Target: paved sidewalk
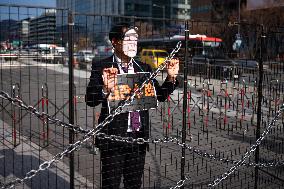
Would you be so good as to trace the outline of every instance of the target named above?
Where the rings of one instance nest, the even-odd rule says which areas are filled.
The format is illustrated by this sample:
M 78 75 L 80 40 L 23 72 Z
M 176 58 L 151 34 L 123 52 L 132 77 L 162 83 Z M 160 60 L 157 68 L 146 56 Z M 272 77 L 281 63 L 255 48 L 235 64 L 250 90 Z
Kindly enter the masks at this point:
M 191 128 L 190 133 L 187 133 L 187 142 L 192 146 L 205 151 L 209 153 L 223 155 L 223 157 L 231 157 L 237 161 L 243 155 L 255 139 L 254 134 L 254 126 L 250 121 L 249 115 L 244 121 L 243 119 L 241 127 L 239 117 L 235 117 L 236 111 L 229 108 L 226 114 L 229 124 L 225 124 L 224 117 L 224 106 L 210 108 L 210 114 L 206 114 L 206 97 L 209 90 L 202 90 L 207 87 L 206 81 L 202 80 L 198 77 L 189 76 L 189 86 L 188 91 L 191 91 L 190 112 L 190 118 L 187 124 L 191 122 Z M 181 148 L 175 144 L 168 143 L 164 144 L 150 144 L 150 150 L 147 154 L 143 182 L 145 188 L 169 188 L 174 185 L 180 178 L 180 170 Z M 31 66 L 31 68 L 11 69 L 13 75 L 17 76 L 20 71 L 26 75 L 20 78 L 24 81 L 30 81 L 32 90 L 25 92 L 23 97 L 31 96 L 36 102 L 41 96 L 37 94 L 38 86 L 45 82 L 48 84 L 50 93 L 49 98 L 50 102 L 57 100 L 57 106 L 60 107 L 68 100 L 68 68 L 62 65 L 54 64 L 46 66 L 31 61 L 25 64 Z M 164 104 L 167 111 L 168 103 L 163 103 L 155 110 L 151 110 L 151 136 L 160 138 L 168 134 L 173 137 L 180 137 L 182 125 L 182 99 L 177 107 L 177 101 L 182 98 L 183 89 L 179 88 L 173 92 L 171 96 L 172 100 L 169 105 L 172 117 L 168 119 L 167 113 L 163 114 L 162 107 Z M 192 189 L 199 186 L 204 187 L 217 176 L 229 169 L 233 165 L 223 163 L 198 156 L 190 151 L 186 151 L 186 172 L 190 172 L 191 180 L 187 183 L 192 184 Z M 99 155 L 91 154 L 92 141 L 90 140 L 87 145 L 83 145 L 81 150 L 76 153 L 75 167 L 78 169 L 80 179 L 75 182 L 82 185 L 75 188 L 87 188 L 84 184 L 89 185 L 90 181 L 98 186 L 100 182 L 100 170 Z M 76 69 L 74 71 L 76 90 L 77 94 L 80 98 L 78 99 L 77 124 L 86 128 L 91 128 L 96 125 L 93 123 L 94 115 L 98 114 L 98 107 L 94 108 L 87 107 L 84 101 L 84 95 L 90 72 Z M 26 154 L 30 156 L 50 158 L 53 153 L 62 149 L 68 142 L 68 132 L 63 132 L 57 127 L 51 126 L 52 140 L 50 148 L 44 149 L 50 152 L 43 155 L 40 150 L 33 145 L 29 145 L 29 139 L 24 139 L 27 143 L 24 149 L 35 148 Z M 225 186 L 238 188 L 243 181 L 248 186 L 253 186 L 248 184 L 253 182 L 253 176 L 248 175 L 254 171 L 252 167 L 241 167 L 238 172 L 229 179 L 223 182 Z M 217 96 L 223 100 L 225 92 L 220 87 L 222 81 L 210 79 L 209 91 L 212 93 L 212 99 L 209 99 L 211 104 L 216 100 Z M 64 186 L 65 182 L 68 182 L 68 176 L 64 178 L 68 173 L 68 162 L 66 161 L 57 170 L 64 171 L 57 176 L 52 176 L 64 182 L 59 186 Z M 31 121 L 36 124 L 25 123 L 26 131 L 25 135 L 30 136 L 29 129 L 35 131 L 40 127 L 35 119 Z M 22 163 L 20 159 L 18 167 L 22 166 L 27 167 L 21 174 L 25 173 L 38 166 L 38 163 Z M 3 159 L 12 159 L 12 157 L 22 157 L 20 152 L 11 150 L 1 157 Z M 243 87 L 234 88 L 232 83 L 222 84 L 227 87 L 227 93 L 232 95 L 239 91 Z M 49 78 L 36 77 L 34 80 L 29 80 L 26 73 L 43 75 Z M 267 151 L 262 148 L 262 156 L 269 160 L 274 158 L 270 150 L 266 158 Z M 42 182 L 50 175 L 55 173 L 56 169 L 51 172 L 47 171 L 45 177 L 41 177 L 38 182 Z M 3 72 L 3 78 L 10 78 L 9 73 Z M 156 78 L 160 82 L 166 78 L 160 75 Z M 50 106 L 50 114 L 55 112 L 55 107 Z M 168 130 L 168 120 L 173 120 Z M 27 83 L 23 83 L 23 88 L 30 85 Z M 65 118 L 61 115 L 57 114 L 57 118 Z M 31 162 L 37 162 L 40 160 L 36 159 Z M 9 81 L 5 84 L 9 87 Z M 30 150 L 24 150 L 24 154 Z M 54 141 L 52 137 L 57 137 Z M 40 65 L 38 68 L 34 66 Z M 205 83 L 206 87 L 202 87 Z M 67 110 L 68 106 L 64 108 Z
M 5 121 L 0 120 L 1 129 L 5 131 L 0 132 L 1 135 L 0 138 L 6 138 L 0 142 L 0 181 L 3 181 L 8 182 L 17 178 L 23 178 L 27 172 L 33 169 L 36 170 L 39 166 L 39 162 L 42 163 L 45 161 L 52 159 L 53 155 L 46 150 L 34 143 L 24 136 L 21 136 L 21 143 L 15 147 L 10 143 L 6 141 L 12 141 L 12 133 L 11 126 L 4 122 Z M 69 165 L 67 165 L 62 161 L 57 162 L 59 163 L 54 163 L 51 167 L 37 174 L 34 178 L 29 181 L 27 181 L 23 184 L 17 185 L 16 188 L 39 188 L 43 189 L 54 188 L 69 188 Z M 87 179 L 77 172 L 74 172 L 76 176 L 74 182 L 76 186 L 83 186 L 87 188 L 91 187 L 100 188 L 97 186 L 93 186 L 93 183 L 89 182 Z

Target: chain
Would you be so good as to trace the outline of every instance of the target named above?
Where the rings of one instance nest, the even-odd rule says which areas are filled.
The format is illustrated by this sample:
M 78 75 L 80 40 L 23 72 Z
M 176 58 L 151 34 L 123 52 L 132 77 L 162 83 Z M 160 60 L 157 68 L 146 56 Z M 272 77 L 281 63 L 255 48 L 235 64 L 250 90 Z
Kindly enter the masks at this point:
M 187 180 L 188 181 L 190 179 L 189 174 L 188 172 L 185 176 L 185 179 L 183 179 L 179 180 L 176 184 L 176 186 L 169 188 L 171 189 L 175 189 L 180 188 L 184 186 Z
M 260 167 L 271 167 L 284 166 L 284 161 L 279 161 L 277 162 L 262 163 L 256 163 L 258 164 L 253 163 L 249 163 L 248 166 L 258 167 L 262 168 Z
M 101 140 L 105 139 L 118 142 L 131 143 L 135 144 L 133 143 L 142 144 L 148 143 L 151 141 L 148 139 L 140 138 L 136 138 L 136 139 L 132 137 L 123 137 L 115 135 L 108 135 L 104 133 L 101 132 L 97 134 L 96 137 Z
M 103 127 L 111 122 L 116 115 L 120 114 L 125 106 L 129 105 L 133 102 L 135 94 L 143 89 L 144 85 L 151 80 L 156 78 L 158 73 L 166 67 L 165 63 L 173 58 L 175 54 L 179 49 L 181 44 L 178 43 L 176 47 L 172 52 L 166 59 L 164 63 L 160 65 L 156 71 L 151 74 L 149 78 L 146 78 L 132 94 L 129 98 L 125 100 L 114 110 L 111 113 L 102 123 L 98 125 L 96 129 L 90 130 L 86 130 L 82 128 L 62 121 L 58 119 L 55 119 L 46 113 L 37 111 L 34 107 L 26 105 L 21 99 L 17 98 L 13 98 L 9 96 L 9 94 L 3 91 L 0 91 L 0 97 L 8 100 L 17 106 L 23 108 L 40 119 L 44 120 L 46 119 L 49 123 L 57 125 L 62 126 L 71 130 L 82 133 L 86 133 L 82 139 L 73 144 L 70 144 L 63 152 L 59 153 L 53 157 L 50 161 L 46 161 L 41 164 L 37 170 L 33 170 L 29 171 L 23 179 L 16 179 L 0 188 L 11 188 L 17 184 L 29 179 L 35 176 L 39 171 L 43 171 L 49 168 L 52 163 L 60 161 L 65 156 L 80 147 L 82 143 L 86 142 L 91 136 L 97 135 L 98 138 L 103 139 L 108 139 L 114 141 L 142 144 L 151 142 L 149 139 L 139 138 L 135 139 L 131 137 L 124 137 L 112 135 L 107 135 L 104 133 L 99 132 Z M 262 135 L 251 148 L 245 155 L 241 160 L 237 161 L 219 157 L 209 153 L 203 152 L 179 141 L 177 138 L 167 137 L 163 139 L 155 139 L 151 141 L 154 143 L 166 143 L 171 142 L 179 145 L 186 148 L 200 156 L 220 161 L 227 163 L 231 163 L 236 164 L 228 172 L 224 173 L 220 179 L 217 178 L 213 183 L 208 185 L 210 187 L 214 187 L 220 182 L 225 179 L 237 169 L 241 165 L 257 167 L 264 167 L 283 166 L 284 162 L 258 163 L 259 164 L 251 163 L 244 163 L 245 159 L 249 157 L 251 153 L 255 151 L 256 148 L 261 142 L 268 133 L 271 128 L 277 120 L 280 114 L 283 109 L 283 105 L 278 112 L 274 119 L 269 126 Z M 185 180 L 178 181 L 176 186 L 170 188 L 179 188 L 183 186 L 186 180 L 189 180 L 189 177 L 186 177 Z
M 0 91 L 0 97 L 9 101 L 16 106 L 24 109 L 28 112 L 34 115 L 40 119 L 43 120 L 47 120 L 48 123 L 53 124 L 57 126 L 61 126 L 68 129 L 72 130 L 76 133 L 88 133 L 89 130 L 86 130 L 78 126 L 73 125 L 68 123 L 66 123 L 58 119 L 54 118 L 50 115 L 44 112 L 39 112 L 35 107 L 27 105 L 25 102 L 17 97 L 13 98 L 7 93 L 3 91 Z
M 241 166 L 254 167 L 267 167 L 284 166 L 284 161 L 265 163 L 257 163 L 259 164 L 251 163 L 245 163 L 243 160 L 241 164 L 239 161 L 226 158 L 224 158 L 211 154 L 208 153 L 190 146 L 190 145 L 181 142 L 179 139 L 171 137 L 167 137 L 160 139 L 161 138 L 151 140 L 149 139 L 139 138 L 135 139 L 131 137 L 124 137 L 113 135 L 107 135 L 104 133 L 98 133 L 96 136 L 100 139 L 107 139 L 113 141 L 131 143 L 143 144 L 152 142 L 153 143 L 157 144 L 158 143 L 168 143 L 170 142 L 178 145 L 185 148 L 202 157 L 204 157 L 219 161 L 226 163 L 230 163 Z M 176 186 L 170 188 L 173 189 L 179 188 L 181 187 L 185 184 L 186 180 L 189 180 L 189 176 L 186 176 L 184 180 L 179 180 L 176 185 Z M 276 122 L 277 117 L 276 116 L 274 122 Z M 264 135 L 263 138 L 265 137 Z
M 266 167 L 282 166 L 284 165 L 284 161 L 265 163 L 257 163 L 259 164 L 251 163 L 245 163 L 245 159 L 249 157 L 251 153 L 255 151 L 256 148 L 261 142 L 269 132 L 270 130 L 275 124 L 284 108 L 283 104 L 280 109 L 277 113 L 275 117 L 261 136 L 256 142 L 256 145 L 253 145 L 250 149 L 241 160 L 237 161 L 235 160 L 231 160 L 227 158 L 223 158 L 216 156 L 190 146 L 187 144 L 183 143 L 176 138 L 168 137 L 161 139 L 156 139 L 152 140 L 152 143 L 166 143 L 171 142 L 176 144 L 187 149 L 200 156 L 220 161 L 226 163 L 230 163 L 235 164 L 235 166 L 231 168 L 229 173 L 227 173 L 223 174 L 224 178 L 214 180 L 214 185 L 207 185 L 210 187 L 214 187 L 220 182 L 225 179 L 231 174 L 240 166 Z M 131 137 L 124 137 L 113 135 L 107 135 L 104 133 L 100 133 L 96 136 L 101 139 L 108 139 L 114 141 L 124 142 L 131 143 L 136 143 L 140 144 L 149 143 L 150 141 L 149 139 L 139 138 L 135 139 Z M 178 188 L 182 187 L 187 179 L 183 180 L 178 181 L 176 186 L 170 188 Z
M 176 143 L 181 146 L 184 146 L 191 151 L 193 151 L 193 153 L 195 153 L 200 156 L 203 157 L 211 159 L 225 163 L 238 164 L 239 161 L 218 156 L 214 155 L 215 154 L 210 154 L 201 150 L 195 148 L 188 145 L 189 144 L 184 144 L 180 142 Z M 241 164 L 242 166 L 253 167 L 269 167 L 284 166 L 284 161 L 278 161 L 278 162 L 260 163 L 253 163 L 249 162 L 249 163 L 242 162 Z
M 218 161 L 220 161 L 224 163 L 229 163 L 236 164 L 239 162 L 236 160 L 225 158 L 211 154 L 208 153 L 190 146 L 189 144 L 183 144 L 179 139 L 171 137 L 167 137 L 160 139 L 161 138 L 151 139 L 153 140 L 141 138 L 123 137 L 115 135 L 108 135 L 104 133 L 101 132 L 96 135 L 98 139 L 105 139 L 118 142 L 122 142 L 135 144 L 135 143 L 139 144 L 154 143 L 154 144 L 161 143 L 168 143 L 170 142 L 178 145 L 182 147 L 185 146 L 185 148 L 200 156 Z M 252 162 L 246 163 L 244 162 L 240 165 L 250 167 L 271 167 L 284 166 L 284 161 L 280 161 L 276 162 L 262 163 L 255 164 L 257 163 L 250 163 Z
M 58 119 L 52 118 L 52 116 L 44 112 L 40 112 L 35 108 L 33 106 L 29 106 L 23 101 L 17 97 L 16 98 L 12 98 L 9 94 L 3 91 L 0 91 L 0 98 L 6 99 L 10 101 L 13 104 L 18 107 L 23 108 L 30 113 L 42 120 L 47 120 L 49 124 L 54 124 L 58 126 L 61 126 L 68 129 L 72 130 L 77 133 L 77 132 L 85 134 L 89 132 L 91 130 L 86 130 L 78 126 L 75 126 L 71 124 L 67 123 L 64 122 Z M 122 101 L 121 105 L 117 107 L 114 111 L 122 112 L 118 110 L 126 105 L 130 105 L 133 102 L 135 95 L 132 95 L 135 94 L 143 89 L 145 84 L 152 80 L 156 78 L 159 72 L 165 68 L 167 64 L 175 55 L 179 50 L 181 46 L 181 42 L 178 42 L 176 46 L 170 54 L 164 61 L 157 69 L 157 70 L 150 75 L 144 82 L 140 83 L 139 87 L 135 90 L 134 91 L 129 99 Z
M 189 144 L 183 144 L 179 139 L 171 137 L 160 138 L 152 139 L 153 140 L 141 138 L 123 137 L 115 135 L 108 135 L 104 133 L 101 132 L 96 135 L 98 139 L 102 139 L 103 140 L 105 139 L 118 142 L 133 143 L 133 144 L 137 143 L 138 144 L 153 143 L 157 144 L 158 143 L 168 143 L 170 142 L 178 145 L 187 149 L 200 156 L 218 161 L 220 161 L 224 163 L 229 163 L 236 164 L 239 162 L 236 160 L 230 159 L 214 155 L 215 154 L 210 154 L 201 150 L 195 148 L 190 146 Z M 242 165 L 244 166 L 251 167 L 269 167 L 282 166 L 284 165 L 284 161 L 277 161 L 279 162 L 261 163 L 257 163 L 259 164 L 253 163 L 247 163 L 243 162 Z
M 261 137 L 257 139 L 255 144 L 251 146 L 249 151 L 245 153 L 245 155 L 232 167 L 226 172 L 219 177 L 220 178 L 215 179 L 212 183 L 208 184 L 208 186 L 209 188 L 214 187 L 220 183 L 220 182 L 224 180 L 230 175 L 236 171 L 236 169 L 242 165 L 244 165 L 243 164 L 247 158 L 249 158 L 251 155 L 261 143 L 262 141 L 265 137 L 270 131 L 272 127 L 273 127 L 284 109 L 284 104 L 282 104 L 281 108 L 278 110 L 274 118 L 267 128 L 265 130 L 261 135 Z
M 167 143 L 171 142 L 173 143 L 177 143 L 180 141 L 176 138 L 170 137 L 166 137 L 162 139 L 158 138 L 159 139 L 154 139 L 150 140 L 150 139 L 139 138 L 127 137 L 123 137 L 115 135 L 108 135 L 104 133 L 101 132 L 96 135 L 98 139 L 107 139 L 113 141 L 129 143 L 133 143 L 142 144 L 153 142 L 151 143 Z
M 142 90 L 146 83 L 147 83 L 151 80 L 155 79 L 160 71 L 165 68 L 168 63 L 175 55 L 179 50 L 181 46 L 181 42 L 178 42 L 176 46 L 170 54 L 165 60 L 158 68 L 156 71 L 151 74 L 149 78 L 146 78 L 146 80 L 140 84 L 138 88 L 127 98 L 119 103 L 118 107 L 111 111 L 111 113 L 94 129 L 89 130 L 81 139 L 74 143 L 69 145 L 64 151 L 53 156 L 51 160 L 43 162 L 38 169 L 29 171 L 24 178 L 20 179 L 18 178 L 8 183 L 1 186 L 1 189 L 14 187 L 17 184 L 23 183 L 26 180 L 33 178 L 38 172 L 43 171 L 49 168 L 53 163 L 57 162 L 63 158 L 63 157 L 77 149 L 84 143 L 88 140 L 93 136 L 97 135 L 102 128 L 106 125 L 113 121 L 114 117 L 118 115 L 122 112 L 124 107 L 130 105 L 133 101 L 136 94 L 137 93 Z M 31 113 L 37 116 L 43 117 L 48 119 L 47 114 L 43 112 L 39 113 L 34 107 L 25 105 L 21 100 L 12 98 L 4 92 L 0 90 L 0 97 L 11 101 L 14 105 L 25 108 L 27 110 Z M 73 124 L 67 124 L 67 129 L 70 126 L 74 128 Z

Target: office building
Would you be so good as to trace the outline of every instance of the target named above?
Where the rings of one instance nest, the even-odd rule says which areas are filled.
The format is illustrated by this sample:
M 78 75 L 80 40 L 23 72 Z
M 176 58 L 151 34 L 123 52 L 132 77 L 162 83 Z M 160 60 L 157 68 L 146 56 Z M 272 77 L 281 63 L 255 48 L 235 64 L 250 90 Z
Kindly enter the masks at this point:
M 57 0 L 57 7 L 62 8 L 69 9 L 77 13 L 74 20 L 75 22 L 75 43 L 79 43 L 79 41 L 91 41 L 92 46 L 108 43 L 109 45 L 108 36 L 108 32 L 113 24 L 119 22 L 129 22 L 139 27 L 139 33 L 141 38 L 147 38 L 155 36 L 155 37 L 168 36 L 181 33 L 180 31 L 184 30 L 184 19 L 190 19 L 190 0 L 144 0 L 140 1 L 134 0 Z M 66 12 L 57 13 L 57 31 L 63 33 L 67 33 L 67 17 Z M 174 21 L 170 21 L 170 19 L 180 19 L 180 22 Z M 157 20 L 152 20 L 148 18 L 154 18 Z M 165 19 L 163 20 L 159 20 L 157 19 Z M 64 42 L 64 35 L 63 37 L 62 36 Z
M 5 41 L 9 41 L 10 36 L 11 38 L 10 33 L 10 27 L 13 25 L 17 24 L 17 21 L 12 19 L 3 19 L 5 20 L 0 20 L 0 42 Z
M 41 16 L 34 18 L 30 20 L 29 31 L 30 31 L 29 36 L 30 45 L 31 44 L 41 44 L 39 43 L 46 44 L 51 44 L 56 43 L 56 37 L 55 39 L 56 33 L 56 10 L 52 9 L 47 9 Z
M 29 26 L 31 18 L 27 18 L 29 19 L 25 19 L 18 21 L 12 25 L 10 27 L 10 36 L 9 38 L 11 42 L 15 42 L 13 43 L 17 46 L 24 46 L 28 44 L 29 44 L 29 32 L 30 34 Z
M 190 19 L 191 5 L 190 6 L 191 0 L 171 0 L 170 13 L 172 19 Z

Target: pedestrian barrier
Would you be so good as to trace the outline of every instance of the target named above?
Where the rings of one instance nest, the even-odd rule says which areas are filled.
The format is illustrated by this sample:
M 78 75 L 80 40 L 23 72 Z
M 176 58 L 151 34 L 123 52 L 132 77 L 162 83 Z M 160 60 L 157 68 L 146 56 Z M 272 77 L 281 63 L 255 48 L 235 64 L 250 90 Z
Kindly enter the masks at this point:
M 281 188 L 284 180 L 283 167 L 283 119 L 284 103 L 283 62 L 274 60 L 274 51 L 265 51 L 276 43 L 283 46 L 283 42 L 277 40 L 284 36 L 282 32 L 269 33 L 269 27 L 264 25 L 250 24 L 249 28 L 257 31 L 254 35 L 244 28 L 249 27 L 246 22 L 240 32 L 248 46 L 238 52 L 232 52 L 231 45 L 237 31 L 228 23 L 136 17 L 78 13 L 65 9 L 57 8 L 55 13 L 44 7 L 34 7 L 0 4 L 0 24 L 1 32 L 6 22 L 2 18 L 9 18 L 8 28 L 17 27 L 13 19 L 20 23 L 29 16 L 39 17 L 50 16 L 57 21 L 54 31 L 50 28 L 52 40 L 42 38 L 43 25 L 37 31 L 37 36 L 26 37 L 20 30 L 15 30 L 17 34 L 10 36 L 0 36 L 1 40 L 18 36 L 23 42 L 23 47 L 17 47 L 22 53 L 17 60 L 0 61 L 0 188 L 76 188 L 102 188 L 102 165 L 100 161 L 101 152 L 97 147 L 96 138 L 115 143 L 125 143 L 129 145 L 142 144 L 150 146 L 146 154 L 141 188 Z M 166 59 L 180 58 L 180 69 L 177 79 L 179 84 L 172 94 L 166 98 L 165 102 L 159 102 L 156 109 L 149 110 L 149 138 L 144 138 L 115 135 L 110 135 L 102 130 L 121 114 L 123 108 L 134 101 L 131 97 L 120 103 L 105 120 L 99 120 L 101 105 L 94 107 L 87 107 L 85 95 L 90 78 L 97 70 L 90 71 L 91 63 L 79 56 L 81 52 L 93 52 L 95 64 L 99 64 L 100 60 L 110 55 L 102 53 L 101 49 L 111 49 L 107 36 L 112 25 L 119 22 L 128 22 L 138 27 L 139 40 L 138 47 L 142 49 L 164 49 L 170 54 Z M 43 61 L 38 57 L 49 57 L 45 49 L 40 49 L 39 44 L 47 44 L 52 42 L 58 46 L 66 48 L 64 52 L 49 55 L 57 59 L 53 61 Z M 155 79 L 160 83 L 167 78 L 165 63 L 152 72 L 146 80 Z M 217 42 L 229 52 L 223 50 L 217 55 L 226 54 L 221 58 L 213 54 L 218 51 Z M 74 61 L 88 65 L 84 68 L 74 67 Z M 132 97 L 142 89 L 145 82 L 141 82 L 139 87 L 133 92 Z M 35 26 L 40 25 L 40 21 L 31 20 Z M 167 27 L 160 27 L 164 22 Z M 123 181 L 119 187 L 124 187 Z M 201 34 L 207 35 L 205 39 Z

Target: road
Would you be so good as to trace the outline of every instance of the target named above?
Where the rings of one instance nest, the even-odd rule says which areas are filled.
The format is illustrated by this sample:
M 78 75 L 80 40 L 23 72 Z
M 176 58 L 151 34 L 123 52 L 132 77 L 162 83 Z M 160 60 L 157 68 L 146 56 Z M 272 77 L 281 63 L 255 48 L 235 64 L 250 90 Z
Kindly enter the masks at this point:
M 252 81 L 235 83 L 216 80 L 204 80 L 199 77 L 189 76 L 188 112 L 190 116 L 187 119 L 187 143 L 191 146 L 218 157 L 239 160 L 242 156 L 255 141 L 256 113 L 252 106 L 256 101 L 256 91 Z M 33 116 L 3 100 L 0 108 L 1 129 L 0 160 L 4 161 L 5 166 L 0 169 L 0 181 L 13 176 L 21 177 L 31 168 L 36 169 L 39 163 L 62 151 L 68 144 L 68 130 L 51 124 L 47 124 Z M 61 65 L 40 63 L 28 60 L 24 62 L 7 62 L 1 64 L 0 81 L 1 90 L 12 93 L 12 85 L 19 84 L 20 90 L 15 92 L 28 104 L 34 106 L 40 111 L 44 111 L 58 119 L 68 122 L 68 68 Z M 147 154 L 143 182 L 143 188 L 169 188 L 176 185 L 180 178 L 181 147 L 172 143 L 154 144 L 150 143 L 150 150 Z M 151 138 L 161 138 L 169 136 L 181 139 L 182 121 L 182 103 L 183 89 L 179 88 L 172 94 L 170 102 L 160 103 L 156 110 L 151 110 Z M 199 156 L 188 149 L 185 156 L 186 162 L 185 172 L 189 174 L 190 180 L 186 182 L 185 188 L 204 188 L 216 178 L 230 169 L 234 165 Z M 100 184 L 100 172 L 99 153 L 94 153 L 93 139 L 75 152 L 75 168 L 76 188 L 97 188 Z M 76 69 L 74 73 L 76 90 L 75 123 L 86 129 L 95 127 L 100 107 L 93 108 L 87 107 L 84 101 L 85 91 L 90 72 Z M 57 164 L 49 171 L 41 174 L 17 188 L 68 188 L 68 158 L 64 158 L 61 164 Z M 277 122 L 276 126 L 264 142 L 260 149 L 262 161 L 283 160 L 283 127 L 281 122 Z M 217 188 L 249 188 L 254 186 L 254 168 L 242 166 L 232 176 L 221 183 Z M 262 130 L 272 117 L 280 102 L 283 91 L 274 89 L 266 85 L 264 94 L 269 101 L 263 105 L 263 115 Z M 280 181 L 260 171 L 259 177 L 260 188 L 280 188 Z M 283 179 L 283 170 L 279 168 L 264 169 Z M 11 151 L 13 141 L 12 132 L 13 125 L 16 129 L 16 139 L 17 147 Z M 162 81 L 165 75 L 158 75 L 158 81 Z M 79 140 L 82 135 L 78 134 L 74 139 Z M 18 171 L 14 167 L 24 167 Z M 253 153 L 250 161 L 254 161 Z

